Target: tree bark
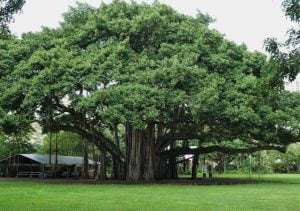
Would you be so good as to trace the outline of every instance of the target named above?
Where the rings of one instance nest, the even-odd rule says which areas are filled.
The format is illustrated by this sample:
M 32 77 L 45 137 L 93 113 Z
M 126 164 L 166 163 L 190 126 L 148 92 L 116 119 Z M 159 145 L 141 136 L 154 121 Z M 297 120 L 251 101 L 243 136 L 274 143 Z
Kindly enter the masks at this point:
M 192 179 L 197 179 L 197 175 L 199 162 L 199 154 L 195 154 L 193 159 L 192 170 Z
M 155 153 L 155 125 L 150 123 L 149 123 L 146 129 L 146 137 L 144 141 L 144 173 L 143 178 L 148 181 L 150 180 L 154 180 L 155 179 L 154 175 L 154 171 Z
M 98 170 L 98 156 L 96 154 L 95 145 L 92 145 L 93 156 L 94 164 L 94 173 L 93 177 L 96 178 Z
M 121 175 L 118 174 L 121 173 L 119 168 L 121 167 L 118 161 L 115 157 L 116 156 L 112 154 L 112 160 L 113 164 L 112 173 L 112 179 L 120 179 Z M 114 135 L 115 143 L 118 148 L 120 147 L 119 140 L 118 129 L 118 125 L 116 125 L 118 124 L 114 125 L 113 132 L 114 130 Z
M 106 169 L 106 153 L 102 152 L 101 152 L 99 156 L 100 163 L 100 167 L 98 172 L 97 175 L 96 179 L 100 180 L 102 181 L 107 180 Z
M 176 156 L 173 156 L 168 159 L 167 174 L 167 178 L 170 179 L 178 179 L 177 168 Z M 172 142 L 174 143 L 170 144 L 170 149 L 171 149 L 175 148 L 176 142 Z
M 142 174 L 143 176 L 142 169 L 142 145 L 143 139 L 141 130 L 135 129 L 130 125 L 127 122 L 126 131 L 126 150 L 127 170 L 127 175 L 126 179 L 129 181 L 137 181 L 142 179 Z
M 127 169 L 126 179 L 130 181 L 147 180 L 155 180 L 154 173 L 155 151 L 155 129 L 154 124 L 148 123 L 146 130 L 137 129 L 133 128 L 130 124 L 126 123 L 126 171 Z
M 226 156 L 224 153 L 223 158 L 223 173 L 225 174 L 227 172 L 226 165 Z
M 188 170 L 188 164 L 189 160 L 187 160 L 183 162 L 183 172 L 187 172 Z M 188 147 L 189 144 L 187 140 L 184 140 L 183 143 L 183 147 Z
M 89 168 L 88 153 L 88 145 L 86 140 L 83 140 L 83 171 L 82 178 L 84 179 L 88 179 L 89 177 Z

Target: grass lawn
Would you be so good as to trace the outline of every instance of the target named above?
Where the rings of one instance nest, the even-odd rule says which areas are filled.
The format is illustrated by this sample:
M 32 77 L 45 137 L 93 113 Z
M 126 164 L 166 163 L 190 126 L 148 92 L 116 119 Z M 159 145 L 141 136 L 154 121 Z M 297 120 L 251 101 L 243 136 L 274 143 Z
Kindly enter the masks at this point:
M 213 186 L 179 185 L 162 184 L 158 185 L 113 185 L 105 184 L 93 185 L 71 184 L 50 184 L 35 182 L 7 181 L 0 181 L 0 210 L 87 210 L 181 210 L 288 210 L 295 211 L 300 210 L 300 175 L 264 175 L 259 178 L 273 181 L 253 184 Z M 225 175 L 232 177 L 241 177 L 241 175 Z

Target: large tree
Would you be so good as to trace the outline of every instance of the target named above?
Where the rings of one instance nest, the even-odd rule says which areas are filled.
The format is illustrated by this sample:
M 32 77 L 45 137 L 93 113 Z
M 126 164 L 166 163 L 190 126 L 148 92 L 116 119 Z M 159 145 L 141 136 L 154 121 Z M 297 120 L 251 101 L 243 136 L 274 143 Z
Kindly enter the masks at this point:
M 28 124 L 37 121 L 47 130 L 56 131 L 63 130 L 78 134 L 97 146 L 104 153 L 111 153 L 114 164 L 114 174 L 116 178 L 130 180 L 176 178 L 176 157 L 188 154 L 198 154 L 214 152 L 235 153 L 256 151 L 262 149 L 275 149 L 284 151 L 287 144 L 299 141 L 299 95 L 282 91 L 274 81 L 274 63 L 268 61 L 265 55 L 257 52 L 248 52 L 245 45 L 238 45 L 225 39 L 219 32 L 208 28 L 211 18 L 200 14 L 196 17 L 186 16 L 178 13 L 168 6 L 157 3 L 150 5 L 146 4 L 128 3 L 117 0 L 108 5 L 103 4 L 98 8 L 93 8 L 82 3 L 66 13 L 60 27 L 56 29 L 44 28 L 42 32 L 24 34 L 21 39 L 13 39 L 1 42 L 0 65 L 3 69 L 0 76 L 0 106 L 7 115 L 25 119 Z M 198 148 L 178 147 L 179 142 L 192 140 L 197 143 Z

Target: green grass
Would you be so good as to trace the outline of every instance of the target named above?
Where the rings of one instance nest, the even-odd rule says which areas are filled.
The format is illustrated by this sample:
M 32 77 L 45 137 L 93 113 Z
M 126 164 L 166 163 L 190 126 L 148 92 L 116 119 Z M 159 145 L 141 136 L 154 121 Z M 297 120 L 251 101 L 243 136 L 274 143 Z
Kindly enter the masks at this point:
M 167 185 L 163 184 L 159 185 L 103 185 L 49 184 L 34 182 L 8 181 L 0 181 L 0 210 L 87 210 L 173 210 L 259 210 L 288 210 L 295 211 L 300 210 L 300 175 L 263 175 L 259 177 L 264 180 L 269 180 L 273 182 L 264 182 L 256 184 L 217 186 Z M 248 177 L 248 175 L 225 175 L 232 177 Z

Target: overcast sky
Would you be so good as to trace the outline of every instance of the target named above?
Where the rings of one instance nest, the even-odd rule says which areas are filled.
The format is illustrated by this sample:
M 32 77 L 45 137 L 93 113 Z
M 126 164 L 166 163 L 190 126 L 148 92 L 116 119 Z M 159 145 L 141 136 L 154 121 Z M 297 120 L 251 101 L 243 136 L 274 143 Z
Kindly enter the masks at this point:
M 256 50 L 263 51 L 263 40 L 268 37 L 275 37 L 283 39 L 287 30 L 291 24 L 285 17 L 281 9 L 281 4 L 282 0 L 161 0 L 161 2 L 166 3 L 182 13 L 190 15 L 195 15 L 199 9 L 202 13 L 207 13 L 217 20 L 211 27 L 218 29 L 220 32 L 225 34 L 227 38 L 238 43 L 246 43 L 250 50 Z M 27 0 L 22 14 L 16 16 L 15 23 L 11 24 L 11 29 L 14 33 L 19 35 L 24 32 L 33 31 L 39 31 L 41 26 L 57 27 L 62 18 L 62 13 L 67 11 L 70 5 L 75 5 L 76 0 Z M 79 2 L 85 2 L 94 6 L 98 6 L 102 2 L 99 0 L 79 0 Z M 150 3 L 154 0 L 144 0 L 144 2 Z M 142 0 L 137 0 L 137 2 L 142 2 Z M 109 0 L 105 0 L 105 2 L 110 2 Z
M 292 24 L 285 17 L 281 7 L 282 0 L 160 0 L 160 2 L 170 5 L 178 11 L 188 15 L 195 15 L 199 9 L 202 13 L 207 13 L 217 20 L 211 27 L 216 29 L 227 36 L 226 38 L 234 41 L 239 44 L 244 43 L 248 46 L 249 50 L 254 51 L 254 50 L 263 51 L 263 42 L 266 37 L 275 37 L 284 40 L 287 30 Z M 62 13 L 66 12 L 70 6 L 76 4 L 76 0 L 27 0 L 22 13 L 16 16 L 15 21 L 11 26 L 12 32 L 18 35 L 30 31 L 37 31 L 41 30 L 41 26 L 53 27 L 57 27 L 62 19 Z M 85 2 L 94 6 L 99 6 L 102 0 L 78 0 L 78 2 Z M 143 2 L 152 3 L 154 0 L 135 0 L 138 2 Z M 107 4 L 111 0 L 104 0 Z

